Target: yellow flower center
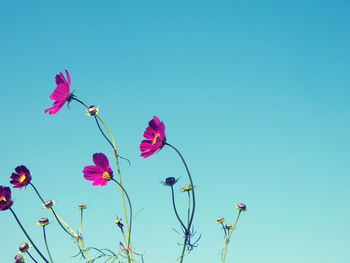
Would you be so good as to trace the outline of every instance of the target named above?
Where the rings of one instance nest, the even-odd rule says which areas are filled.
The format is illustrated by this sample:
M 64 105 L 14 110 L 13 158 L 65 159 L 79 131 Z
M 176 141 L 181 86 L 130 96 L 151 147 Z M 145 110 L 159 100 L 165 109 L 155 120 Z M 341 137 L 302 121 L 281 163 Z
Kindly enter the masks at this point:
M 108 181 L 111 180 L 111 175 L 106 171 L 105 171 L 102 176 L 102 178 Z
M 161 134 L 157 133 L 154 138 L 152 144 L 153 146 L 155 144 L 158 137 L 160 137 L 160 135 Z
M 5 197 L 6 196 L 1 196 L 0 199 L 0 201 L 5 201 L 6 202 L 7 201 Z
M 22 183 L 26 178 L 25 174 L 23 173 L 22 173 L 19 179 L 19 183 Z

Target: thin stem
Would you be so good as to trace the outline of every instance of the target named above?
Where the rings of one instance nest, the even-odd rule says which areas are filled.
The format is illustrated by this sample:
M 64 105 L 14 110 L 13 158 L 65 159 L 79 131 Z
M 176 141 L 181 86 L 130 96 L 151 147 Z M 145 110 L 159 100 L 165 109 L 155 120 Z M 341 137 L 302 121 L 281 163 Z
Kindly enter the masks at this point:
M 73 95 L 71 99 L 77 101 L 78 102 L 87 108 L 90 107 L 85 104 L 85 103 L 78 99 Z
M 49 255 L 50 262 L 53 263 L 53 262 L 50 252 L 48 245 L 46 236 L 45 225 L 43 225 L 43 232 L 44 240 L 48 255 Z
M 104 137 L 114 150 L 114 147 L 112 143 L 105 134 L 101 128 L 101 127 L 96 116 L 96 114 L 94 117 L 99 130 Z
M 190 193 L 191 192 L 187 191 L 188 197 L 188 208 L 187 219 L 188 219 L 187 223 L 189 226 L 190 214 L 190 208 L 191 202 Z
M 51 206 L 50 211 L 52 212 L 56 219 L 59 224 L 64 231 L 69 235 L 74 238 L 76 237 L 67 231 L 67 230 L 62 224 L 59 219 L 59 218 L 56 214 L 53 208 Z M 32 183 L 29 183 L 35 191 L 39 198 L 45 207 L 45 202 L 36 188 Z
M 132 218 L 130 218 L 130 224 L 127 217 L 125 203 L 124 196 L 123 192 L 127 193 L 123 190 L 121 176 L 119 164 L 118 157 L 115 140 L 113 135 L 111 131 L 103 120 L 99 115 L 95 115 L 101 122 L 107 130 L 109 133 L 112 140 L 113 151 L 115 156 L 117 169 L 118 177 L 119 182 L 118 183 L 120 187 L 121 198 L 122 200 L 123 212 L 125 220 L 126 227 L 128 239 L 128 243 L 127 246 L 130 247 L 130 237 L 132 221 Z M 131 263 L 132 259 L 132 255 L 133 254 L 129 253 L 128 262 Z M 130 208 L 131 206 L 129 202 Z
M 191 216 L 189 221 L 188 222 L 187 228 L 185 228 L 185 238 L 182 251 L 180 258 L 180 263 L 182 263 L 185 251 L 185 250 L 187 243 L 189 234 L 190 236 L 190 231 L 194 215 L 195 209 L 195 199 L 194 186 L 190 172 L 188 167 L 182 155 L 177 148 L 168 143 L 165 143 L 165 145 L 167 145 L 174 149 L 177 152 L 181 159 L 185 167 L 192 187 L 191 192 L 192 190 L 192 196 L 193 206 Z
M 186 231 L 186 228 L 184 224 L 179 216 L 176 208 L 174 194 L 173 185 L 171 185 L 172 197 L 172 202 L 175 214 L 182 227 L 184 228 L 184 231 Z
M 183 246 L 183 247 L 180 258 L 180 263 L 184 262 L 183 261 L 185 250 L 187 241 L 187 237 L 186 235 L 185 240 Z
M 45 203 L 44 199 L 43 199 L 38 191 L 34 185 L 30 182 L 29 185 L 33 186 L 32 187 L 35 191 L 42 203 L 45 204 Z
M 130 235 L 131 231 L 132 219 L 131 221 L 132 215 L 132 209 L 131 202 L 129 196 L 126 191 L 124 187 L 117 181 L 113 178 L 112 179 L 113 181 L 118 184 L 120 188 L 124 191 L 125 195 L 127 198 L 127 200 L 129 205 L 130 215 L 129 213 L 130 219 L 130 231 L 128 237 L 128 242 L 127 244 L 129 249 L 130 241 Z
M 195 209 L 195 199 L 194 186 L 190 172 L 188 167 L 183 157 L 177 148 L 176 148 L 170 144 L 169 143 L 165 143 L 165 145 L 167 145 L 174 149 L 177 152 L 181 159 L 186 169 L 190 182 L 190 183 L 192 187 L 191 192 L 192 190 L 192 194 L 193 206 L 191 215 L 187 230 L 189 231 L 190 228 L 193 220 Z
M 225 234 L 225 238 L 227 235 L 226 229 L 223 223 L 222 221 L 221 224 L 223 228 Z
M 47 263 L 49 263 L 49 261 L 47 260 L 36 246 L 34 242 L 32 241 L 30 237 L 27 233 L 17 217 L 15 213 L 12 209 L 11 206 L 9 209 L 12 213 L 20 227 L 30 242 L 43 260 Z
M 83 209 L 81 209 L 80 222 L 79 236 L 82 232 L 82 228 L 83 218 Z
M 226 238 L 225 236 L 225 245 L 224 252 L 223 256 L 222 263 L 224 263 L 226 256 L 228 244 L 232 233 L 236 226 L 241 213 L 241 210 L 240 210 L 234 224 L 232 228 L 229 232 L 229 234 Z
M 38 263 L 29 252 L 29 251 L 26 252 L 32 260 L 36 263 Z

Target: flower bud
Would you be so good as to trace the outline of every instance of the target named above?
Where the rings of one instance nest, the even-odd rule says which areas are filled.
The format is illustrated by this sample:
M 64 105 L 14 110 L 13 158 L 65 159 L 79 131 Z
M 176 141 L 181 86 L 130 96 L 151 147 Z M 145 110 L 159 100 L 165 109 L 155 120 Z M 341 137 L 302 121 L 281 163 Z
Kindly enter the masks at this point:
M 192 190 L 193 188 L 194 187 L 190 184 L 187 184 L 183 186 L 181 190 L 184 192 L 187 192 Z
M 176 179 L 173 177 L 169 177 L 167 178 L 166 178 L 165 182 L 161 182 L 165 185 L 168 186 L 172 186 L 176 183 L 178 179 Z
M 51 208 L 54 204 L 55 203 L 51 200 L 49 200 L 44 203 L 45 208 Z
M 40 218 L 37 223 L 38 225 L 45 226 L 49 224 L 49 219 L 47 218 Z
M 221 223 L 224 222 L 224 218 L 222 217 L 218 217 L 217 219 L 217 223 Z
M 29 247 L 29 244 L 25 242 L 23 243 L 19 246 L 19 248 L 20 252 L 24 253 L 28 251 Z
M 242 203 L 240 203 L 236 205 L 235 208 L 239 210 L 240 211 L 246 211 L 246 205 Z
M 232 229 L 232 225 L 230 224 L 226 224 L 225 228 L 226 227 L 228 229 Z
M 95 105 L 90 105 L 87 110 L 89 116 L 93 116 L 97 114 L 99 110 L 99 109 L 94 106 Z
M 24 261 L 24 257 L 20 254 L 16 255 L 14 258 L 14 262 L 17 263 L 23 263 Z
M 76 207 L 80 210 L 83 210 L 87 208 L 88 207 L 84 204 L 80 204 Z

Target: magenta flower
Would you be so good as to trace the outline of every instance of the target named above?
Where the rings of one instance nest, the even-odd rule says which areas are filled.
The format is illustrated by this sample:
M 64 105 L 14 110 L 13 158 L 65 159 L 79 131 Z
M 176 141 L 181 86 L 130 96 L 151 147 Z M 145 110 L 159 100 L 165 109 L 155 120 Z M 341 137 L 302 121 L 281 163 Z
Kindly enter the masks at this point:
M 63 74 L 61 73 L 56 75 L 55 79 L 56 81 L 57 86 L 50 96 L 50 99 L 55 101 L 51 107 L 46 109 L 45 109 L 44 113 L 49 112 L 49 114 L 54 114 L 56 113 L 62 108 L 66 101 L 70 102 L 72 98 L 72 93 L 70 93 L 70 85 L 71 83 L 69 75 L 67 70 L 65 70 L 66 74 L 67 80 L 65 79 Z
M 11 191 L 9 187 L 4 187 L 0 185 L 0 210 L 6 210 L 11 204 L 12 203 L 11 198 Z
M 13 188 L 21 188 L 28 185 L 30 183 L 31 179 L 30 171 L 28 170 L 26 166 L 22 165 L 15 167 L 15 172 L 17 173 L 12 173 L 11 177 L 9 178 L 13 179 L 9 182 L 14 185 Z
M 163 122 L 159 120 L 157 116 L 154 116 L 152 120 L 149 122 L 149 126 L 146 129 L 143 136 L 144 136 L 145 140 L 142 141 L 140 145 L 141 155 L 141 156 L 145 158 L 153 154 L 164 146 L 166 142 L 165 129 Z
M 93 181 L 93 186 L 99 185 L 104 186 L 107 182 L 113 178 L 113 172 L 109 166 L 109 162 L 106 156 L 102 153 L 96 153 L 94 154 L 93 155 L 93 161 L 95 165 L 93 165 L 85 166 L 83 170 L 84 176 L 84 178 L 88 180 Z

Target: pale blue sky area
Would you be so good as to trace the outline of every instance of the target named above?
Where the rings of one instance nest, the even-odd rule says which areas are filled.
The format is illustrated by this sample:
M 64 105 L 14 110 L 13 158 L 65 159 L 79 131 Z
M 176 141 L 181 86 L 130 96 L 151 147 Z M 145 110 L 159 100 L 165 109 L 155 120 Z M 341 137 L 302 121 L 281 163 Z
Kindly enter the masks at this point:
M 135 213 L 132 243 L 135 250 L 144 254 L 145 263 L 174 263 L 182 250 L 176 243 L 183 240 L 173 229 L 180 230 L 171 206 L 170 189 L 159 183 L 168 176 L 181 177 L 175 186 L 180 214 L 185 217 L 186 196 L 178 191 L 188 181 L 182 162 L 171 148 L 164 148 L 157 155 L 144 159 L 139 156 L 139 145 L 148 122 L 156 114 L 164 123 L 168 142 L 180 149 L 188 163 L 196 186 L 197 208 L 194 220 L 195 230 L 202 235 L 198 247 L 183 261 L 190 263 L 220 263 L 220 254 L 224 244 L 222 232 L 215 219 L 221 215 L 232 223 L 237 213 L 233 206 L 240 202 L 247 203 L 248 211 L 242 215 L 230 242 L 226 263 L 326 263 L 331 262 L 346 263 L 350 261 L 349 159 L 350 109 L 350 1 L 152 1 L 3 1 L 0 11 L 1 128 L 0 185 L 9 186 L 9 177 L 16 166 L 24 164 L 31 170 L 34 183 L 46 199 L 56 199 L 56 211 L 77 230 L 79 225 L 79 211 L 74 207 L 84 201 L 88 206 L 82 232 L 87 246 L 115 249 L 122 237 L 114 224 L 115 215 L 122 216 L 119 189 L 111 182 L 105 187 L 94 187 L 82 175 L 83 166 L 92 164 L 92 153 L 104 152 L 110 160 L 112 169 L 116 170 L 109 146 L 98 132 L 93 118 L 85 116 L 85 110 L 75 101 L 55 115 L 44 114 L 44 109 L 52 105 L 48 95 L 55 89 L 54 75 L 69 69 L 72 83 L 71 88 L 80 100 L 101 107 L 100 114 L 109 125 L 117 139 L 119 154 L 128 158 L 132 166 L 121 159 L 121 170 L 125 186 L 131 197 Z M 14 209 L 33 238 L 44 251 L 40 228 L 34 224 L 38 218 L 46 216 L 54 222 L 47 227 L 49 244 L 56 263 L 84 262 L 72 257 L 77 251 L 74 242 L 61 231 L 48 211 L 44 210 L 32 190 L 13 190 Z M 26 240 L 9 211 L 0 212 L 0 262 L 12 262 L 20 243 Z

